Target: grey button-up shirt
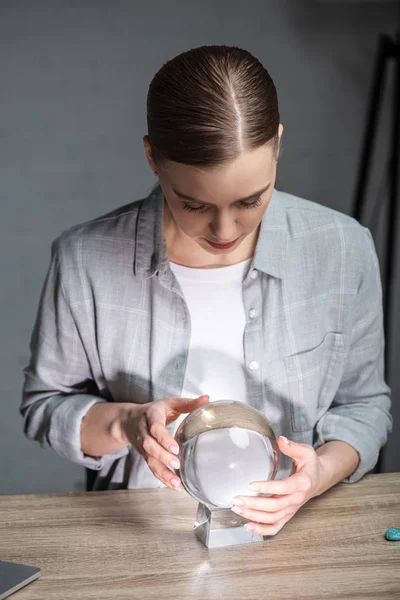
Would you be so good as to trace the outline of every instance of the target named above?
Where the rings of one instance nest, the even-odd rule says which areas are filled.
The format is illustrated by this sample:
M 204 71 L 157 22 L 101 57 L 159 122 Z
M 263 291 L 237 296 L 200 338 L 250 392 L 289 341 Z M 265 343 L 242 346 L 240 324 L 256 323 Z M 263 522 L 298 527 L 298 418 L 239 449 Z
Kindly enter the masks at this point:
M 80 422 L 93 403 L 112 401 L 142 403 L 181 395 L 191 336 L 190 317 L 181 288 L 170 268 L 162 226 L 163 196 L 159 185 L 147 197 L 64 233 L 52 244 L 52 256 L 31 341 L 31 361 L 27 367 L 21 407 L 26 435 L 78 464 L 97 470 L 94 489 L 161 487 L 139 454 L 131 446 L 99 458 L 83 455 L 80 443 Z M 377 257 L 370 232 L 346 215 L 275 189 L 262 222 L 256 250 L 243 280 L 243 302 L 248 317 L 243 338 L 248 402 L 266 415 L 277 434 L 318 447 L 330 440 L 341 440 L 353 446 L 360 455 L 360 465 L 346 481 L 353 482 L 372 469 L 391 428 L 390 391 L 384 380 L 381 284 Z M 278 478 L 289 474 L 288 459 L 282 458 Z

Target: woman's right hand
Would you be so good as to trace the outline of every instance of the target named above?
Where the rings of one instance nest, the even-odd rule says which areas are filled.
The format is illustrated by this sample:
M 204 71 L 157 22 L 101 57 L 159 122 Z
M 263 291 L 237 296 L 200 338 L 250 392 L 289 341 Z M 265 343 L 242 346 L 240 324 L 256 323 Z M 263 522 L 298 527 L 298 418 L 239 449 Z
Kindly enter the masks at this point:
M 120 425 L 121 429 L 129 444 L 133 446 L 143 457 L 152 472 L 163 484 L 172 489 L 181 490 L 181 480 L 171 469 L 178 469 L 180 465 L 178 460 L 179 448 L 176 442 L 165 427 L 176 419 L 182 414 L 189 413 L 208 402 L 210 397 L 205 395 L 194 399 L 171 397 L 141 405 L 132 405 L 132 410 L 126 411 Z

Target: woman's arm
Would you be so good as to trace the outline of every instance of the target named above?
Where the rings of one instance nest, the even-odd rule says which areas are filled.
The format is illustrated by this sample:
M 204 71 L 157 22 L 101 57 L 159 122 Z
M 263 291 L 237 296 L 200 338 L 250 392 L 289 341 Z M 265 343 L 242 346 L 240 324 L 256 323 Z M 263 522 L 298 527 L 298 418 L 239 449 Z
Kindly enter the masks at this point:
M 172 489 L 181 489 L 181 481 L 171 469 L 178 469 L 180 465 L 178 458 L 179 448 L 175 440 L 165 427 L 179 416 L 192 411 L 208 402 L 209 396 L 202 396 L 194 399 L 171 397 L 149 403 L 137 405 L 129 403 L 116 403 L 93 405 L 83 420 L 81 427 L 81 439 L 82 451 L 87 454 L 98 455 L 115 452 L 128 445 L 132 446 L 140 453 L 155 476 L 163 483 Z
M 59 255 L 59 239 L 53 243 L 51 261 L 41 295 L 37 316 L 31 339 L 31 358 L 29 364 L 24 371 L 25 377 L 20 411 L 24 419 L 24 431 L 28 438 L 39 442 L 42 447 L 51 448 L 64 457 L 82 466 L 93 469 L 101 469 L 103 462 L 102 457 L 109 452 L 114 452 L 113 459 L 121 457 L 128 453 L 128 447 L 113 438 L 110 426 L 114 418 L 121 410 L 120 405 L 113 405 L 100 396 L 97 388 L 93 381 L 92 370 L 66 296 L 63 289 Z M 95 433 L 92 424 L 93 415 L 104 415 L 95 434 L 101 433 L 101 444 L 94 446 L 90 441 Z M 81 425 L 85 420 L 89 436 L 88 453 L 82 452 L 81 443 Z
M 353 472 L 343 479 L 346 483 L 355 483 L 365 474 L 373 469 L 378 459 L 380 448 L 385 444 L 392 427 L 392 418 L 390 412 L 390 389 L 385 381 L 384 370 L 384 338 L 381 282 L 378 260 L 371 234 L 367 228 L 361 228 L 362 240 L 358 258 L 361 270 L 358 282 L 358 292 L 354 299 L 352 310 L 352 328 L 349 332 L 350 344 L 341 381 L 330 408 L 315 426 L 316 440 L 314 447 L 322 446 L 331 441 L 345 442 L 358 452 L 360 459 L 359 464 Z

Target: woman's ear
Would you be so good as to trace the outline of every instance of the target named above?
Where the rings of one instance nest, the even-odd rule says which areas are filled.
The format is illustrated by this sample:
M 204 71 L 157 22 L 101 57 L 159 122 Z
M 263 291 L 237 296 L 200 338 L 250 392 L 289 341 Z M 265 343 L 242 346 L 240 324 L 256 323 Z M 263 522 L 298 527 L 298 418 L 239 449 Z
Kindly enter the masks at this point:
M 143 138 L 143 142 L 145 150 L 145 153 L 148 163 L 154 174 L 158 174 L 156 172 L 156 166 L 153 159 L 152 151 L 149 138 L 146 134 Z
M 280 124 L 279 127 L 278 131 L 278 135 L 276 151 L 276 161 L 278 162 L 282 153 L 283 149 L 283 141 L 282 139 L 284 128 L 282 124 Z

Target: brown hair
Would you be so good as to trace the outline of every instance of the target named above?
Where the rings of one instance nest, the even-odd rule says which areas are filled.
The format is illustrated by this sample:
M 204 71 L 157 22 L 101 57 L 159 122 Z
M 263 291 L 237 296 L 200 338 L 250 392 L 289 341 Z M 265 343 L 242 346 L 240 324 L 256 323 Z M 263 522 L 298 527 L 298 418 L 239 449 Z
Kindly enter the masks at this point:
M 147 114 L 148 134 L 155 164 L 162 164 L 165 159 L 190 165 L 217 167 L 238 157 L 242 151 L 255 149 L 269 142 L 277 149 L 278 141 L 279 114 L 276 89 L 268 72 L 256 58 L 247 51 L 237 47 L 211 45 L 192 49 L 182 53 L 165 63 L 156 74 L 150 84 L 147 99 Z

